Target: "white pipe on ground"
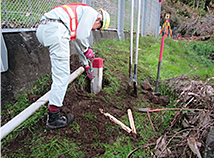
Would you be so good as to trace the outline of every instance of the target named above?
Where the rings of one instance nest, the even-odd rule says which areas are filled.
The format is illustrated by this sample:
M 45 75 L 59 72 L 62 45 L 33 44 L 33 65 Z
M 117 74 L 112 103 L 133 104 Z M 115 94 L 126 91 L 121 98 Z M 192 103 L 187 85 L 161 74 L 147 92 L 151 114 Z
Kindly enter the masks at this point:
M 48 92 L 27 108 L 20 113 L 7 123 L 3 126 L 1 128 L 1 140 L 6 136 L 18 126 L 34 113 L 37 109 L 41 107 L 41 105 L 43 105 L 47 103 L 49 98 L 50 91 L 48 91 Z M 69 84 L 81 74 L 84 72 L 84 68 L 83 67 L 79 67 L 77 70 L 72 73 L 69 77 L 68 84 Z

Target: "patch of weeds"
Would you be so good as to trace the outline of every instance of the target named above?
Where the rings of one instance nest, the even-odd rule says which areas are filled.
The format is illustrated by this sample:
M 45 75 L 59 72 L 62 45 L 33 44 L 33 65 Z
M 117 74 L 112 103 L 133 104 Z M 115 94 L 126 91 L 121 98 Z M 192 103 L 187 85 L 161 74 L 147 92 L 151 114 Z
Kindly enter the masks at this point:
M 173 92 L 173 88 L 170 87 L 163 83 L 162 83 L 158 85 L 159 91 L 161 94 L 161 96 L 166 96 L 170 98 L 170 102 L 176 99 L 177 99 L 178 95 L 177 94 Z
M 202 56 L 200 55 L 205 56 L 207 56 L 211 54 L 214 50 L 214 46 L 213 45 L 205 44 L 207 43 L 202 43 L 192 42 L 191 45 L 192 49 L 196 54 Z
M 206 11 L 204 9 L 200 8 L 198 9 L 197 10 L 197 15 L 202 16 L 200 17 L 204 17 L 206 15 Z
M 44 92 L 48 92 L 50 89 L 50 88 L 52 81 L 51 76 L 52 75 L 48 74 L 44 76 L 39 78 L 33 85 L 31 89 L 28 93 L 36 94 L 38 95 L 44 93 Z
M 212 45 L 204 43 L 200 43 L 192 42 L 191 44 L 190 42 L 191 50 L 187 52 L 187 55 L 191 58 L 198 62 L 204 67 L 212 67 L 214 65 L 214 61 L 209 58 L 210 56 L 214 51 L 214 47 Z
M 2 140 L 2 144 L 6 143 L 7 142 L 8 142 L 14 138 L 16 138 L 20 135 L 22 135 L 22 131 L 24 133 L 26 132 L 23 130 L 31 131 L 35 130 L 34 127 L 39 127 L 36 124 L 44 118 L 44 115 L 46 108 L 44 105 L 40 107 L 41 108 L 37 110 L 35 114 L 32 115 L 17 127 L 8 135 Z
M 86 114 L 82 114 L 82 117 L 86 118 L 84 120 L 89 122 L 97 119 L 96 115 L 95 115 L 91 113 L 84 113 Z
M 70 125 L 74 132 L 75 133 L 80 133 L 80 128 L 79 124 L 74 121 L 71 125 Z
M 114 135 L 119 133 L 119 127 L 117 126 L 112 126 L 113 122 L 112 124 L 109 123 L 110 121 L 111 120 L 105 122 L 105 128 L 107 132 L 106 133 L 107 138 L 109 138 L 109 139 L 114 137 Z
M 105 148 L 106 152 L 105 153 L 102 157 L 108 158 L 112 158 L 112 157 L 116 158 L 127 157 L 128 154 L 135 148 L 136 148 L 136 147 L 131 140 L 130 137 L 129 137 L 121 136 L 123 137 L 118 137 L 115 143 L 112 144 L 114 145 L 105 144 Z M 140 150 L 132 155 L 135 157 L 139 157 L 145 155 L 149 158 L 149 154 L 146 151 Z
M 74 85 L 76 89 L 79 90 L 83 91 L 90 92 L 90 79 L 84 74 L 82 74 L 78 76 L 79 77 L 74 80 L 76 81 L 74 81 L 70 84 L 68 86 L 67 91 L 69 91 L 74 88 Z
M 167 129 L 168 126 L 169 128 L 169 126 L 172 122 L 174 120 L 172 120 L 174 117 L 175 111 L 165 110 L 167 111 L 163 111 L 164 113 L 164 115 L 162 115 L 161 120 L 161 125 L 162 129 Z
M 138 100 L 140 101 L 136 103 L 138 104 L 135 104 L 135 107 L 143 108 L 146 107 L 149 103 L 144 101 L 143 103 L 142 100 Z
M 191 14 L 189 13 L 187 9 L 182 10 L 184 9 L 180 9 L 178 10 L 178 14 L 180 14 L 182 16 L 186 17 L 191 18 Z
M 108 78 L 109 84 L 106 88 L 105 85 L 103 85 L 104 89 L 103 87 L 103 91 L 107 92 L 106 93 L 111 95 L 112 94 L 116 94 L 119 88 L 120 84 L 120 81 L 119 83 L 118 78 L 112 76 L 114 75 L 110 73 L 112 72 L 107 71 L 106 70 L 104 75 L 109 76 Z
M 41 137 L 39 138 L 34 140 L 30 143 L 32 144 L 30 150 L 31 148 L 31 157 L 38 157 L 49 158 L 62 156 L 69 157 L 83 157 L 83 153 L 80 151 L 78 146 L 70 140 L 67 138 L 61 138 L 55 137 L 49 138 L 45 137 Z
M 39 78 L 33 85 L 31 90 L 23 92 L 23 94 L 18 97 L 16 102 L 13 104 L 6 104 L 4 110 L 2 110 L 3 116 L 2 114 L 3 121 L 1 122 L 1 126 L 2 126 L 7 123 L 10 119 L 12 119 L 20 113 L 30 106 L 30 102 L 28 96 L 29 94 L 33 94 L 35 96 L 39 96 L 43 93 L 45 92 L 46 93 L 50 87 L 50 81 L 51 83 L 50 77 L 51 76 L 47 75 L 46 76 Z M 39 109 L 22 123 L 11 132 L 7 137 L 3 139 L 2 143 L 4 143 L 11 140 L 11 139 L 15 138 L 25 129 L 29 130 L 29 131 L 33 130 L 35 124 L 36 124 L 44 118 L 44 114 L 46 110 L 46 109 L 45 105 L 42 105 Z

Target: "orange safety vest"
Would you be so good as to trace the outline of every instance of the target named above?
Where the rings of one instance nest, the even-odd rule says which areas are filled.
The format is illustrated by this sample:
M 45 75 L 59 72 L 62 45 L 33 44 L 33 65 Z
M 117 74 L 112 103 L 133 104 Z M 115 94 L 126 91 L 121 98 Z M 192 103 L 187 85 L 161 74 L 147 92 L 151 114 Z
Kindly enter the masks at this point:
M 68 4 L 55 7 L 52 9 L 59 7 L 60 7 L 68 14 L 70 21 L 70 26 L 71 34 L 70 38 L 71 40 L 75 40 L 76 38 L 76 29 L 78 24 L 77 15 L 76 8 L 80 5 L 85 6 L 89 6 L 89 5 L 81 3 L 70 3 L 72 4 Z

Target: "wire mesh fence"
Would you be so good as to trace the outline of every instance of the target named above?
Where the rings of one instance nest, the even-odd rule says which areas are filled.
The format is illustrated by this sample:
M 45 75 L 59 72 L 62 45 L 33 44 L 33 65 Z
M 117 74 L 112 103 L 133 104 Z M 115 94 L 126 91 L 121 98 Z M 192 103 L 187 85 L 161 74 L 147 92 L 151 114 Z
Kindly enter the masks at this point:
M 160 3 L 158 0 L 145 0 L 145 3 L 143 7 L 143 13 L 145 16 L 144 15 L 145 20 L 144 25 L 145 26 L 144 35 L 150 35 L 155 36 L 156 34 L 156 37 L 159 31 L 160 15 L 161 8 Z
M 3 29 L 7 29 L 28 28 L 36 28 L 40 20 L 42 15 L 46 12 L 50 10 L 54 7 L 60 5 L 68 3 L 75 3 L 80 2 L 77 0 L 71 0 L 68 2 L 68 0 L 2 0 L 1 3 L 1 25 Z
M 157 36 L 159 31 L 160 20 L 161 4 L 161 0 L 141 0 L 141 35 L 144 36 L 148 35 L 153 36 Z M 131 5 L 131 1 L 133 0 L 127 0 L 125 4 L 125 12 L 124 25 L 124 29 L 129 31 L 131 22 L 130 23 Z M 137 28 L 137 11 L 139 3 L 139 0 L 134 0 L 134 28 L 135 32 Z
M 113 29 L 116 29 L 117 28 L 117 24 L 118 10 L 118 0 L 91 0 L 91 6 L 96 9 L 102 8 L 107 11 L 110 15 L 111 20 L 110 25 L 109 27 Z
M 118 6 L 119 0 L 101 0 L 103 1 L 97 0 L 1 0 L 1 26 L 3 30 L 11 30 L 8 32 L 16 32 L 13 30 L 33 29 L 37 28 L 41 18 L 44 13 L 47 12 L 56 6 L 65 4 L 70 3 L 75 3 L 90 2 L 89 6 L 90 4 L 94 9 L 102 8 L 109 12 L 111 18 L 111 22 L 109 28 L 113 29 L 117 29 L 118 25 Z M 141 29 L 141 33 L 145 35 L 155 35 L 155 33 L 159 27 L 159 23 L 160 13 L 158 12 L 159 8 L 159 0 L 142 0 Z M 124 6 L 125 5 L 123 13 L 124 13 L 124 30 L 130 30 L 130 25 L 131 3 L 132 0 L 125 0 Z M 137 22 L 137 11 L 139 0 L 134 0 L 134 30 L 136 30 Z

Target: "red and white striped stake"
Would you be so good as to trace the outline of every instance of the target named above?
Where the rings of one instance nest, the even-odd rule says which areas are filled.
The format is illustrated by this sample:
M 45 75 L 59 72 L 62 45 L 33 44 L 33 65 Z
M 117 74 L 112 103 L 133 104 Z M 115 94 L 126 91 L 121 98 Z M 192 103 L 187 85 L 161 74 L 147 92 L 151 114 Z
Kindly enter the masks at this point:
M 95 93 L 96 94 L 100 92 L 102 88 L 102 84 L 103 72 L 103 59 L 101 58 L 96 58 L 93 60 L 92 67 L 92 68 L 94 72 L 94 77 L 91 81 L 91 93 Z

